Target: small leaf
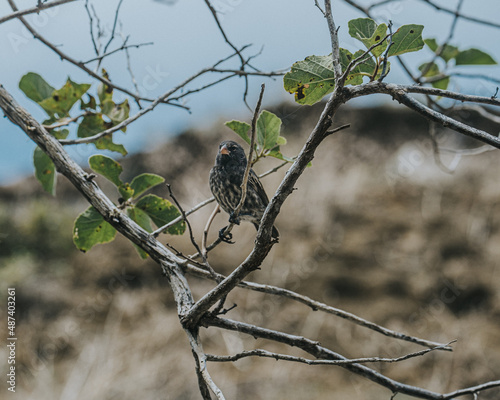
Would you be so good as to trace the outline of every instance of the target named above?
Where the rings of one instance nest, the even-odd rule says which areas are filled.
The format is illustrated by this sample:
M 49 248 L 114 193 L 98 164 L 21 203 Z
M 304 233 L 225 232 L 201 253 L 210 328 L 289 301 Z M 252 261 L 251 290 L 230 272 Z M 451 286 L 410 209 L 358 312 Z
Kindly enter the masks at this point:
M 429 39 L 425 39 L 424 42 L 433 52 L 437 52 L 436 51 L 438 48 L 439 47 L 435 38 L 427 38 Z
M 284 137 L 283 136 L 279 136 L 276 143 L 279 146 L 288 144 L 287 143 L 287 139 Z
M 89 99 L 88 102 L 84 102 L 82 98 L 80 101 L 81 101 L 80 109 L 84 110 L 87 109 L 96 110 L 96 106 L 97 106 L 96 102 L 95 97 L 89 94 L 86 95 L 90 98 Z
M 132 207 L 127 208 L 127 212 L 128 216 L 140 226 L 144 229 L 149 232 L 153 231 L 151 224 L 151 220 L 149 216 L 142 210 L 136 207 L 132 206 Z M 138 246 L 134 244 L 134 246 L 139 255 L 143 259 L 147 259 L 148 255 L 143 249 Z
M 457 47 L 446 44 L 441 52 L 440 56 L 446 63 L 457 56 L 459 52 L 458 48 Z M 439 45 L 437 43 L 436 39 L 432 38 L 429 38 L 424 40 L 425 44 L 436 54 L 437 54 L 439 49 Z
M 231 129 L 246 142 L 249 144 L 251 143 L 251 139 L 248 135 L 248 131 L 250 130 L 251 126 L 247 123 L 235 120 L 231 120 L 233 121 L 224 122 L 226 126 Z
M 158 228 L 170 222 L 181 215 L 175 206 L 167 200 L 152 194 L 148 194 L 140 199 L 136 204 L 136 207 L 144 211 L 153 221 Z M 174 235 L 179 235 L 184 233 L 186 226 L 184 220 L 172 226 L 167 229 L 167 232 Z
M 131 182 L 130 186 L 134 191 L 133 198 L 137 198 L 141 195 L 146 191 L 164 182 L 164 178 L 155 174 L 145 173 L 135 177 Z
M 94 114 L 86 115 L 82 120 L 77 131 L 77 136 L 83 138 L 95 135 L 109 128 L 113 124 L 104 122 L 101 112 Z M 114 143 L 112 134 L 110 134 L 102 137 L 93 142 L 97 149 L 108 150 L 118 152 L 123 155 L 127 155 L 127 152 L 123 145 Z
M 73 106 L 87 91 L 91 85 L 89 84 L 79 84 L 72 81 L 69 78 L 62 88 L 54 91 L 50 96 L 39 102 L 40 106 L 50 115 L 57 114 L 60 118 L 68 115 L 69 111 Z
M 115 238 L 116 232 L 115 228 L 105 221 L 101 214 L 93 207 L 91 207 L 79 215 L 75 222 L 73 232 L 73 240 L 77 248 L 82 251 L 85 252 L 97 244 L 110 242 Z
M 131 187 L 129 183 L 124 183 L 117 187 L 120 194 L 125 201 L 129 199 L 134 195 L 134 191 Z
M 69 134 L 69 130 L 67 129 L 60 129 L 58 130 L 54 129 L 50 131 L 50 134 L 56 138 L 57 140 L 66 139 Z
M 29 98 L 34 101 L 38 103 L 47 98 L 50 97 L 52 93 L 55 89 L 51 86 L 39 75 L 33 72 L 29 72 L 22 77 L 19 83 L 19 87 L 25 94 Z
M 129 117 L 130 106 L 129 105 L 128 100 L 125 100 L 125 101 L 119 104 L 114 104 L 112 109 L 107 113 L 106 114 L 111 120 L 113 122 L 113 126 L 117 125 L 125 120 Z M 123 130 L 127 129 L 124 126 Z
M 274 114 L 268 111 L 262 111 L 257 120 L 256 130 L 257 138 L 257 142 L 262 149 L 266 150 L 274 148 L 278 139 L 282 123 L 281 119 Z
M 286 156 L 282 154 L 279 148 L 279 147 L 276 148 L 268 152 L 266 155 L 269 156 L 285 161 L 292 163 L 294 162 L 294 159 Z
M 39 147 L 36 147 L 33 158 L 34 162 L 35 170 L 35 175 L 37 179 L 41 184 L 45 191 L 52 195 L 55 195 L 56 181 L 57 178 L 55 166 L 50 157 L 43 152 Z
M 496 65 L 497 63 L 489 54 L 475 48 L 473 48 L 458 52 L 456 58 L 456 65 Z
M 114 143 L 111 134 L 108 134 L 96 140 L 94 143 L 97 149 L 103 150 L 107 150 L 120 153 L 120 154 L 124 156 L 128 154 L 128 153 L 123 145 L 121 144 Z
M 424 42 L 422 38 L 422 33 L 424 26 L 420 25 L 411 24 L 409 25 L 403 25 L 396 31 L 392 37 L 392 41 L 393 43 L 390 49 L 389 48 L 388 56 L 395 56 L 403 54 L 408 52 L 412 52 L 420 50 L 424 46 Z
M 426 73 L 422 76 L 427 77 L 432 77 L 437 76 L 442 74 L 437 64 L 433 62 L 431 63 L 425 63 L 419 66 L 419 70 L 422 72 L 426 70 L 427 69 Z M 445 90 L 448 86 L 450 79 L 449 77 L 445 76 L 443 78 L 436 81 L 431 82 L 431 83 L 433 87 Z
M 99 174 L 100 174 L 112 182 L 118 187 L 122 185 L 122 183 L 119 176 L 123 170 L 122 166 L 114 160 L 108 157 L 101 155 L 94 155 L 89 158 L 89 164 L 92 170 Z

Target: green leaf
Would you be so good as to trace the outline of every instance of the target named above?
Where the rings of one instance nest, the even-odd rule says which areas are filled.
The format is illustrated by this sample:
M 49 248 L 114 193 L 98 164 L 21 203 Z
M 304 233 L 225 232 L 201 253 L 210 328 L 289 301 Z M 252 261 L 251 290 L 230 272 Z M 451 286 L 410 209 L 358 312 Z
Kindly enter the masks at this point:
M 226 126 L 231 129 L 246 142 L 249 144 L 251 143 L 251 139 L 248 135 L 248 131 L 250 130 L 251 126 L 247 123 L 235 120 L 225 122 L 225 126 Z
M 88 102 L 84 102 L 82 98 L 81 101 L 80 109 L 85 110 L 85 109 L 96 110 L 97 105 L 96 102 L 95 97 L 89 94 L 86 95 L 90 98 L 89 99 Z
M 41 184 L 45 191 L 52 195 L 55 195 L 56 181 L 57 178 L 55 166 L 50 157 L 43 152 L 39 147 L 36 147 L 33 158 L 34 162 L 35 171 L 35 175 L 37 179 Z
M 475 48 L 473 48 L 458 52 L 456 58 L 456 65 L 496 65 L 497 63 L 489 54 Z
M 101 155 L 94 155 L 89 158 L 89 164 L 92 170 L 99 174 L 100 174 L 112 182 L 118 187 L 122 185 L 122 183 L 119 176 L 123 170 L 122 166 L 114 160 L 108 157 Z
M 102 216 L 94 207 L 91 207 L 79 215 L 75 222 L 73 232 L 73 240 L 77 248 L 82 251 L 85 252 L 97 244 L 110 242 L 115 238 L 116 230 L 110 224 L 106 222 Z
M 131 187 L 129 183 L 124 183 L 117 187 L 120 194 L 125 201 L 129 199 L 134 195 L 134 191 Z
M 283 136 L 279 136 L 276 143 L 279 146 L 288 144 L 287 143 L 287 139 L 284 137 Z
M 79 84 L 72 81 L 69 78 L 62 88 L 54 91 L 50 96 L 39 102 L 40 106 L 50 115 L 57 114 L 60 118 L 67 116 L 70 110 L 73 106 L 87 91 L 91 85 L 89 84 Z
M 435 38 L 427 38 L 429 39 L 424 39 L 424 43 L 435 53 L 438 48 L 439 47 Z
M 97 149 L 103 150 L 107 150 L 120 153 L 120 154 L 124 156 L 128 154 L 128 153 L 123 145 L 121 144 L 114 143 L 112 138 L 112 134 L 108 134 L 100 138 L 94 142 L 95 145 Z
M 266 155 L 269 156 L 276 158 L 280 160 L 285 161 L 292 163 L 294 162 L 294 159 L 286 156 L 282 154 L 279 148 L 279 147 L 276 148 L 268 152 Z
M 432 62 L 433 63 L 425 63 L 419 66 L 419 70 L 422 72 L 426 70 L 427 69 L 426 73 L 422 76 L 427 77 L 432 77 L 437 76 L 442 74 L 440 70 L 439 71 L 439 67 L 436 63 Z M 443 90 L 447 89 L 450 79 L 448 76 L 446 76 L 441 79 L 431 82 L 432 86 L 436 88 L 443 89 Z
M 278 139 L 280 132 L 282 122 L 281 119 L 274 114 L 266 110 L 262 111 L 257 120 L 256 129 L 257 138 L 257 142 L 262 149 L 266 150 L 274 148 Z
M 457 56 L 459 52 L 458 48 L 457 47 L 446 44 L 443 49 L 440 55 L 440 56 L 446 63 Z M 437 43 L 436 39 L 430 38 L 424 40 L 425 44 L 435 53 L 437 53 L 439 48 L 439 46 Z
M 369 18 L 358 18 L 360 19 L 355 19 L 348 22 L 350 36 L 359 40 L 368 48 L 382 40 L 387 35 L 387 24 L 382 24 L 378 25 L 375 21 Z M 372 49 L 372 53 L 377 57 L 383 53 L 387 47 L 387 41 Z
M 424 42 L 422 38 L 422 33 L 424 26 L 420 25 L 411 24 L 409 25 L 403 25 L 396 31 L 392 37 L 392 41 L 393 43 L 390 49 L 389 48 L 388 56 L 395 56 L 403 54 L 408 52 L 412 52 L 420 50 L 424 46 Z
M 79 126 L 77 132 L 77 136 L 83 138 L 95 135 L 111 127 L 113 125 L 104 121 L 101 113 L 98 113 L 85 116 Z M 128 154 L 123 145 L 114 143 L 112 134 L 110 134 L 102 137 L 93 142 L 97 149 L 114 151 L 124 155 Z
M 158 228 L 170 222 L 181 215 L 175 206 L 167 200 L 152 194 L 148 194 L 140 199 L 136 204 L 136 207 L 144 211 L 153 221 Z M 167 232 L 174 235 L 180 235 L 184 233 L 186 226 L 184 220 L 172 226 L 167 229 Z
M 313 55 L 305 58 L 305 60 L 294 63 L 290 71 L 284 77 L 284 86 L 285 90 L 292 94 L 295 94 L 295 101 L 300 104 L 312 105 L 318 102 L 326 95 L 333 91 L 335 83 L 332 58 L 331 55 L 325 56 L 317 56 Z
M 69 130 L 67 129 L 62 129 L 58 130 L 54 129 L 50 131 L 50 134 L 56 138 L 57 140 L 66 139 L 69 134 Z
M 51 86 L 39 75 L 33 72 L 29 72 L 22 77 L 19 83 L 19 87 L 25 94 L 29 98 L 34 101 L 38 103 L 47 98 L 50 97 L 52 93 L 55 89 Z
M 144 211 L 136 207 L 132 206 L 127 208 L 127 212 L 128 216 L 140 226 L 144 229 L 149 232 L 153 231 L 150 218 Z M 143 249 L 138 246 L 134 244 L 134 246 L 139 255 L 143 259 L 147 259 L 148 255 Z
M 146 191 L 164 182 L 164 178 L 158 175 L 149 173 L 144 173 L 137 176 L 131 181 L 130 186 L 134 191 L 133 198 L 137 198 L 141 195 Z
M 117 125 L 125 120 L 129 117 L 130 106 L 129 105 L 128 100 L 125 100 L 125 101 L 119 104 L 114 104 L 113 102 L 113 108 L 106 113 L 106 114 L 111 120 L 113 122 L 113 126 Z M 121 129 L 125 132 L 126 128 L 127 127 L 125 127 Z

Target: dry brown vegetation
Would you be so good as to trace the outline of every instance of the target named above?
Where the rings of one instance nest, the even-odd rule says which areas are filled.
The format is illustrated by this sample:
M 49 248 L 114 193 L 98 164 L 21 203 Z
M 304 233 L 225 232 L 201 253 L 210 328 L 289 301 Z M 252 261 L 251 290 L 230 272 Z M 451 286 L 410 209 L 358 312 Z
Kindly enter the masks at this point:
M 454 174 L 446 173 L 435 163 L 424 120 L 400 109 L 344 109 L 337 123 L 351 123 L 353 127 L 328 139 L 286 203 L 277 221 L 282 237 L 261 269 L 250 275 L 256 281 L 285 287 L 396 330 L 443 343 L 458 338 L 453 352 L 435 352 L 403 363 L 372 366 L 393 378 L 436 391 L 445 392 L 499 378 L 500 370 L 500 245 L 500 205 L 499 160 L 497 151 L 460 159 Z M 1 190 L 0 220 L 0 280 L 2 288 L 17 287 L 18 399 L 196 399 L 200 397 L 191 352 L 178 320 L 169 287 L 156 263 L 139 260 L 132 245 L 119 236 L 115 242 L 92 249 L 88 254 L 79 253 L 71 242 L 72 221 L 87 205 L 61 177 L 57 199 L 46 196 L 32 179 Z M 391 394 L 385 389 L 333 366 L 309 366 L 268 359 L 251 358 L 228 364 L 210 364 L 211 373 L 229 399 L 322 399 L 326 398 L 389 399 Z M 385 337 L 340 319 L 276 297 L 238 289 L 227 300 L 238 305 L 228 316 L 316 339 L 348 357 L 377 356 L 394 357 L 419 349 L 414 346 Z M 215 132 L 187 132 L 152 153 L 133 156 L 122 162 L 129 177 L 148 170 L 164 176 L 186 209 L 210 196 L 207 179 L 219 140 L 234 135 L 218 124 Z M 274 110 L 284 121 L 283 134 L 290 142 L 282 151 L 293 156 L 317 118 L 318 108 L 281 107 Z M 279 345 L 212 328 L 201 332 L 206 351 L 215 354 L 232 354 L 245 349 L 262 348 L 283 352 Z M 252 225 L 234 228 L 235 245 L 222 244 L 210 253 L 211 264 L 220 273 L 228 273 L 249 253 L 256 233 Z M 211 210 L 211 205 L 190 218 L 198 238 Z M 195 297 L 203 294 L 213 283 L 189 277 Z M 162 240 L 191 253 L 189 239 L 163 236 Z M 442 147 L 471 146 L 451 134 L 441 137 Z M 263 181 L 270 194 L 284 174 L 284 169 Z M 218 215 L 211 237 L 227 222 L 227 215 Z M 496 399 L 500 393 L 498 389 L 480 394 L 480 399 Z M 266 160 L 255 167 L 261 173 L 276 163 Z M 455 155 L 441 154 L 445 165 L 458 161 Z M 113 190 L 100 180 L 110 195 Z M 0 326 L 0 334 L 5 337 L 5 326 Z

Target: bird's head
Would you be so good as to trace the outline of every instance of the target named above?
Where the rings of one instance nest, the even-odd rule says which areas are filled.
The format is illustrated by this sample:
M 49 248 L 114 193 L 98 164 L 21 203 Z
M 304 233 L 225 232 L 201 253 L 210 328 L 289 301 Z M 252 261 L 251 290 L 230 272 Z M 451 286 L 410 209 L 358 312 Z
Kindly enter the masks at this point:
M 219 146 L 218 153 L 216 159 L 216 164 L 222 166 L 230 165 L 246 167 L 247 162 L 245 153 L 243 148 L 237 143 L 233 141 L 223 141 Z

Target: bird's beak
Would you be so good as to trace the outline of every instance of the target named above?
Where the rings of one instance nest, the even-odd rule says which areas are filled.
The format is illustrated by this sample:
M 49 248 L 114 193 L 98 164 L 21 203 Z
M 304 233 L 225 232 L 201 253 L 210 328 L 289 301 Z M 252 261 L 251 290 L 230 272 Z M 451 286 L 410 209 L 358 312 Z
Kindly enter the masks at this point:
M 229 151 L 225 145 L 220 149 L 220 152 L 218 152 L 222 155 L 229 155 Z

